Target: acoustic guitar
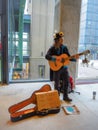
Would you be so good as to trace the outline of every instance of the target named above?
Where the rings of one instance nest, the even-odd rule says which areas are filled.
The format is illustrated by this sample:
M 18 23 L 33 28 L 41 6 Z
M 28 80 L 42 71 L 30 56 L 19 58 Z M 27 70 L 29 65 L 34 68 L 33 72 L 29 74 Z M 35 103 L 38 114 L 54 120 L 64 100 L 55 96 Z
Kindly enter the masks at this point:
M 59 56 L 53 56 L 53 57 L 61 59 L 59 60 L 54 61 L 50 60 L 48 61 L 49 63 L 49 67 L 50 65 L 51 70 L 56 71 L 57 71 L 62 67 L 68 65 L 69 65 L 71 59 L 76 58 L 77 54 L 78 56 L 85 55 L 86 55 L 90 53 L 90 50 L 87 50 L 81 53 L 76 54 L 71 56 L 69 56 L 66 54 L 62 54 Z

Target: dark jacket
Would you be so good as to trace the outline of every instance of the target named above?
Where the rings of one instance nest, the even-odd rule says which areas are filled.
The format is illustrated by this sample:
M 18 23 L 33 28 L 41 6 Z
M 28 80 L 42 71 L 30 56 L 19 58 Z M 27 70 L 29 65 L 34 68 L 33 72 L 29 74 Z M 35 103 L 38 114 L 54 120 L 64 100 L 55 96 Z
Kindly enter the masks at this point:
M 70 56 L 70 54 L 67 47 L 65 45 L 61 44 L 60 49 L 57 49 L 53 46 L 50 47 L 45 57 L 47 60 L 53 60 L 52 57 L 54 55 L 58 56 L 65 53 L 66 54 L 69 56 Z

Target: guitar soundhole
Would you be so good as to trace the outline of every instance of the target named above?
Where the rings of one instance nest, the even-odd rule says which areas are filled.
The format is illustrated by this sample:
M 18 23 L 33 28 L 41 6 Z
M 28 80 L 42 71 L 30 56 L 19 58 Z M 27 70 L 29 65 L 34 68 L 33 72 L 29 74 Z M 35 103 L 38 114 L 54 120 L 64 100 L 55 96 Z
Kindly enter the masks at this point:
M 54 62 L 55 66 L 57 66 L 56 62 Z
M 63 64 L 65 61 L 65 59 L 63 57 L 61 61 Z

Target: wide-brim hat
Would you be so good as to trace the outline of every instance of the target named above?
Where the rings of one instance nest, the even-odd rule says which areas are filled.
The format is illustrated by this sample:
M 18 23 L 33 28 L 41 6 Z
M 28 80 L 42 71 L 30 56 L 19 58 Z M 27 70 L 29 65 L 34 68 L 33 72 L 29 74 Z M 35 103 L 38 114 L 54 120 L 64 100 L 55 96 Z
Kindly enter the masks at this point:
M 55 33 L 53 36 L 55 41 L 56 38 L 57 39 L 58 39 L 64 36 L 64 33 L 62 32 L 57 32 L 59 33 Z

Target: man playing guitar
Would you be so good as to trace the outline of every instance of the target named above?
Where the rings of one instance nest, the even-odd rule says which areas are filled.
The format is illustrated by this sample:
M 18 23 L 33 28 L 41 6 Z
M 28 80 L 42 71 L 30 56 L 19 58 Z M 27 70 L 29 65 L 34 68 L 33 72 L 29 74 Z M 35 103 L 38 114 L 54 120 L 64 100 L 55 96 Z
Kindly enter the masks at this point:
M 59 95 L 60 93 L 60 79 L 62 79 L 64 93 L 63 94 L 63 100 L 67 101 L 69 102 L 73 100 L 69 98 L 68 95 L 68 91 L 69 77 L 68 70 L 68 66 L 69 65 L 65 64 L 65 60 L 67 59 L 62 58 L 62 56 L 60 55 L 66 54 L 67 57 L 70 57 L 70 54 L 68 49 L 66 45 L 63 44 L 63 38 L 64 36 L 63 32 L 57 32 L 59 33 L 55 33 L 54 36 L 54 43 L 49 49 L 47 52 L 47 53 L 45 57 L 50 63 L 51 66 L 49 67 L 53 69 L 50 70 L 53 71 L 53 80 L 55 83 L 55 89 L 58 90 Z M 75 56 L 69 59 L 69 61 L 76 61 L 77 57 L 78 59 L 79 57 L 80 56 L 76 55 Z M 56 63 L 60 62 L 59 63 L 59 64 Z M 53 63 L 53 67 L 52 65 Z

